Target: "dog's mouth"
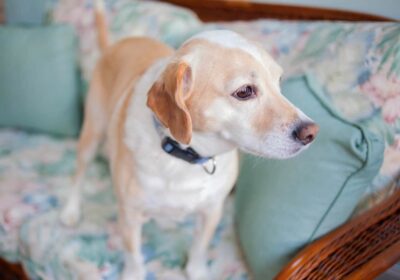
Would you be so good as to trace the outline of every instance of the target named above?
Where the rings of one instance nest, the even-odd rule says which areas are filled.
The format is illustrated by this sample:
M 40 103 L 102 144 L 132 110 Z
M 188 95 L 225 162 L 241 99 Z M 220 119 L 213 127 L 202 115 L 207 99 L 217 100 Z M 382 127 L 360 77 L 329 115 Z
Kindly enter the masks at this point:
M 252 147 L 240 147 L 240 148 L 243 152 L 248 153 L 254 155 L 258 157 L 273 159 L 287 159 L 292 158 L 296 156 L 309 147 L 311 145 L 300 145 L 296 143 L 285 146 L 283 146 L 273 149 L 264 148 L 256 149 Z
M 311 145 L 318 133 L 319 129 L 318 125 L 311 121 L 303 121 L 288 129 L 284 132 L 271 132 L 266 135 L 265 136 L 258 145 L 243 148 L 243 150 L 255 155 L 267 158 L 276 159 L 288 159 L 296 156 L 300 153 L 305 150 Z
M 300 146 L 296 147 L 290 151 L 290 155 L 285 158 L 291 158 L 296 156 L 309 147 L 309 145 L 305 145 L 307 146 Z

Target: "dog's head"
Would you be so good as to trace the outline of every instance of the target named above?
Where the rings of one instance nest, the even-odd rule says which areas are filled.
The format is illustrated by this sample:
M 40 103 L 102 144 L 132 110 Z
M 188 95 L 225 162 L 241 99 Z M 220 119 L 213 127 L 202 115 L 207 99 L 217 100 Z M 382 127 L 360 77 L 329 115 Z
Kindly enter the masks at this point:
M 193 131 L 201 133 L 213 134 L 217 138 L 251 153 L 272 158 L 287 158 L 295 155 L 309 145 L 315 137 L 318 131 L 318 126 L 311 121 L 308 117 L 286 99 L 280 92 L 281 67 L 269 56 L 267 52 L 234 32 L 226 31 L 208 31 L 195 36 L 184 43 L 174 56 L 159 79 L 154 84 L 149 92 L 147 104 L 153 111 L 164 126 L 168 127 L 173 137 L 180 142 L 186 144 L 190 144 Z

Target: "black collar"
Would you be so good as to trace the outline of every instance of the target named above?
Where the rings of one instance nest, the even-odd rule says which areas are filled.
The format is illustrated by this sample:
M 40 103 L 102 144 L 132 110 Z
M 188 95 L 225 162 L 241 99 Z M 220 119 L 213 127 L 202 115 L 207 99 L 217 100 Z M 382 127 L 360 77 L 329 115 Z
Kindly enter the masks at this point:
M 184 148 L 176 141 L 167 135 L 165 133 L 162 125 L 157 118 L 153 115 L 153 121 L 155 128 L 161 139 L 161 146 L 164 151 L 170 155 L 185 161 L 191 164 L 198 164 L 202 165 L 205 171 L 210 174 L 215 173 L 216 165 L 214 157 L 204 157 L 200 155 L 194 149 L 190 147 Z M 211 160 L 213 165 L 211 171 L 204 165 Z

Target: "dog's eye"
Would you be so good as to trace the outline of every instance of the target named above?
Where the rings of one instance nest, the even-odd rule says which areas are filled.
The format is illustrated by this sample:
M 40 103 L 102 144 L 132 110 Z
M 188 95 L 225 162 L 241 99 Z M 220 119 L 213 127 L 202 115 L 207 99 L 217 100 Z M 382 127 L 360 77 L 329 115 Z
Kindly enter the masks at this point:
M 251 85 L 245 85 L 240 88 L 233 93 L 232 96 L 239 100 L 247 100 L 256 97 L 256 95 L 257 95 L 255 86 Z

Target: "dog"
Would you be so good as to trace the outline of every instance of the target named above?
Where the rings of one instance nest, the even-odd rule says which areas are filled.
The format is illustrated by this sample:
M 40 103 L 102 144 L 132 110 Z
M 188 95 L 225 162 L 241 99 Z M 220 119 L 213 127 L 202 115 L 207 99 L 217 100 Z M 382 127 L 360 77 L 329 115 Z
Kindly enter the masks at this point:
M 68 198 L 61 213 L 61 221 L 70 227 L 79 221 L 81 202 L 79 189 L 87 167 L 104 139 L 118 203 L 119 225 L 126 252 L 125 262 L 122 279 L 141 280 L 145 278 L 144 261 L 140 251 L 142 226 L 147 218 L 157 216 L 175 217 L 195 213 L 199 218 L 185 270 L 187 277 L 191 280 L 209 279 L 207 269 L 207 248 L 221 217 L 224 201 L 234 186 L 238 173 L 238 149 L 263 157 L 285 159 L 296 155 L 308 147 L 318 133 L 318 126 L 280 93 L 281 68 L 268 53 L 256 44 L 231 31 L 223 30 L 201 32 L 189 39 L 176 51 L 156 40 L 144 37 L 131 37 L 109 46 L 107 29 L 102 2 L 97 2 L 96 13 L 99 43 L 102 53 L 93 74 L 85 106 L 84 122 L 78 143 L 76 176 Z

